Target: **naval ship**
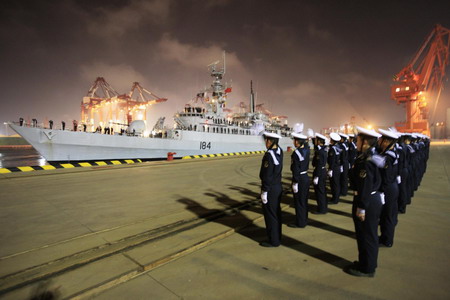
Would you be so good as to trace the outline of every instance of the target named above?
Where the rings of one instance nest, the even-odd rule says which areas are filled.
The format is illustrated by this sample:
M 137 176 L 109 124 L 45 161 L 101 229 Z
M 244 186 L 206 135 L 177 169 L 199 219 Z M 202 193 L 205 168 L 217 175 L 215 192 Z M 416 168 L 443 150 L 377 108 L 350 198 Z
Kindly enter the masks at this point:
M 225 109 L 228 95 L 232 89 L 222 82 L 226 70 L 224 57 L 222 67 L 218 67 L 218 61 L 208 66 L 211 75 L 213 79 L 211 86 L 202 90 L 183 109 L 174 115 L 174 125 L 170 127 L 164 126 L 164 118 L 160 118 L 150 134 L 146 134 L 145 122 L 141 120 L 132 121 L 125 132 L 112 134 L 102 134 L 91 132 L 43 128 L 36 125 L 30 126 L 9 122 L 9 126 L 30 144 L 49 162 L 83 161 L 125 159 L 137 159 L 150 160 L 167 159 L 169 151 L 175 159 L 194 155 L 231 153 L 266 150 L 262 135 L 263 131 L 276 133 L 283 137 L 279 143 L 283 150 L 292 145 L 290 137 L 292 129 L 264 112 L 255 110 L 255 97 L 251 87 L 249 109 L 244 112 L 230 113 L 230 109 Z

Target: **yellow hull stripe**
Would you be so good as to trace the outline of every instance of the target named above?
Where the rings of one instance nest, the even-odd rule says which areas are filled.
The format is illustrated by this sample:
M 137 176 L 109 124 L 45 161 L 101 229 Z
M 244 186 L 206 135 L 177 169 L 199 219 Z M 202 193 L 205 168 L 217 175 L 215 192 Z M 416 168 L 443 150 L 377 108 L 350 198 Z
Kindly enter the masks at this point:
M 181 158 L 184 159 L 192 159 L 199 158 L 214 157 L 218 157 L 237 156 L 255 154 L 261 154 L 266 152 L 264 151 L 245 151 L 247 152 L 228 153 L 210 154 L 195 155 L 185 156 Z
M 105 166 L 110 165 L 133 164 L 142 162 L 142 159 L 129 159 L 125 160 L 121 160 L 103 161 L 89 162 L 65 163 L 49 165 L 37 166 L 9 167 L 11 168 L 0 168 L 0 174 L 6 174 L 14 172 L 27 172 L 41 170 L 67 169 L 79 167 Z

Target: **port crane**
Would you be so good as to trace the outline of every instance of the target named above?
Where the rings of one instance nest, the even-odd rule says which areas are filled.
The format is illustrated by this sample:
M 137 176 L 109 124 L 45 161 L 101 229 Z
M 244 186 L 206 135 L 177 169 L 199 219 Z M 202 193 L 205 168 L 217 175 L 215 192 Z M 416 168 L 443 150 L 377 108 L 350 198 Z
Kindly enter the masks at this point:
M 133 82 L 130 92 L 126 94 L 120 94 L 102 77 L 98 77 L 93 84 L 85 97 L 83 97 L 81 104 L 81 122 L 90 127 L 89 130 L 94 130 L 98 125 L 114 127 L 114 130 L 119 130 L 123 126 L 128 126 L 134 120 L 146 120 L 147 111 L 148 107 L 154 104 L 167 101 L 167 98 L 160 98 L 150 91 L 144 88 L 137 82 Z
M 406 122 L 397 122 L 395 125 L 398 131 L 403 132 L 418 132 L 430 135 L 429 122 L 429 104 L 434 104 L 433 116 L 443 87 L 443 80 L 445 76 L 445 70 L 449 63 L 450 30 L 438 24 L 434 27 L 410 62 L 399 72 L 393 77 L 394 83 L 391 87 L 391 98 L 397 102 L 397 105 L 404 104 L 406 109 Z

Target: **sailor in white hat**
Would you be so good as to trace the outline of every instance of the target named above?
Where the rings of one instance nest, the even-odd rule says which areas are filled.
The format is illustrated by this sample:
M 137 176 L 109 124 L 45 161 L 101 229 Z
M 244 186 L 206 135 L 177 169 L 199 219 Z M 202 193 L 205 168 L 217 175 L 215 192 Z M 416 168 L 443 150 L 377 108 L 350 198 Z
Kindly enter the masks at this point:
M 352 133 L 351 133 L 347 136 L 349 136 L 348 147 L 349 145 L 348 156 L 349 164 L 349 168 L 351 169 L 354 163 L 357 156 L 357 151 L 355 141 L 355 135 Z
M 383 204 L 381 198 L 379 190 L 381 185 L 381 177 L 379 169 L 380 165 L 377 160 L 373 158 L 377 141 L 380 136 L 377 132 L 365 128 L 357 127 L 358 132 L 357 141 L 357 148 L 359 155 L 356 159 L 351 178 L 352 186 L 355 190 L 352 213 L 357 241 L 359 256 L 358 261 L 345 270 L 350 274 L 356 276 L 369 277 L 373 277 L 377 266 L 378 248 L 378 222 Z
M 411 204 L 411 201 L 414 196 L 414 192 L 417 190 L 418 182 L 418 170 L 417 166 L 419 163 L 419 148 L 417 142 L 417 133 L 410 133 L 408 141 L 408 146 L 407 146 L 409 154 L 409 176 L 408 181 L 409 195 L 408 204 Z
M 312 164 L 314 168 L 313 173 L 313 184 L 316 197 L 317 201 L 317 211 L 313 211 L 310 213 L 317 214 L 326 214 L 327 212 L 326 186 L 326 173 L 327 153 L 325 145 L 326 137 L 319 133 L 315 133 L 315 142 L 314 155 L 313 159 Z
M 341 150 L 340 159 L 341 157 L 341 164 L 340 185 L 340 195 L 342 196 L 346 196 L 348 191 L 348 179 L 349 165 L 348 152 L 349 148 L 348 143 L 347 141 L 349 136 L 347 134 L 343 133 L 339 133 L 341 139 L 339 143 Z
M 423 137 L 422 141 L 423 143 L 423 151 L 422 164 L 423 162 L 422 178 L 426 171 L 427 167 L 427 163 L 429 156 L 430 138 L 429 136 L 424 134 Z M 420 182 L 419 183 L 420 185 Z
M 332 197 L 329 203 L 332 204 L 338 204 L 340 197 L 340 184 L 341 162 L 341 149 L 338 143 L 340 142 L 341 138 L 339 134 L 332 132 L 330 135 L 330 145 L 328 153 L 328 174 L 329 178 Z
M 266 247 L 278 247 L 281 243 L 281 227 L 282 223 L 281 216 L 281 209 L 280 205 L 282 192 L 282 178 L 283 152 L 277 144 L 282 137 L 275 133 L 265 132 L 264 131 L 263 136 L 267 150 L 263 158 L 260 171 L 261 187 L 261 198 L 268 240 L 260 243 L 261 246 Z
M 402 137 L 404 141 L 405 145 L 406 157 L 405 164 L 408 170 L 406 181 L 406 201 L 405 199 L 407 205 L 411 203 L 411 199 L 413 195 L 414 191 L 415 172 L 416 154 L 416 149 L 413 138 L 411 133 L 404 133 Z M 406 209 L 406 204 L 405 208 Z
M 419 136 L 418 137 L 416 143 L 417 150 L 418 154 L 416 169 L 417 169 L 416 174 L 417 172 L 417 179 L 415 189 L 416 191 L 420 185 L 421 181 L 426 170 L 426 165 L 428 153 L 426 141 L 427 136 L 421 133 L 419 133 L 415 135 Z
M 380 129 L 379 132 L 382 136 L 378 141 L 380 155 L 384 156 L 385 160 L 384 168 L 380 169 L 382 180 L 381 190 L 384 195 L 385 203 L 383 206 L 380 218 L 380 227 L 381 235 L 379 239 L 380 246 L 393 247 L 395 227 L 397 223 L 398 215 L 399 175 L 399 156 L 395 151 L 394 146 L 399 136 L 396 132 Z
M 308 143 L 308 137 L 300 133 L 292 133 L 292 136 L 295 149 L 291 156 L 292 187 L 294 198 L 294 204 L 296 215 L 294 223 L 287 224 L 289 227 L 300 228 L 306 227 L 308 218 L 308 207 L 307 200 L 308 202 L 309 184 L 310 184 L 308 175 L 310 151 Z
M 405 143 L 405 138 L 406 138 L 405 134 L 397 131 L 393 131 L 398 134 L 399 137 L 396 144 L 394 145 L 396 154 L 398 155 L 398 161 L 399 177 L 398 181 L 399 185 L 398 210 L 398 212 L 403 214 L 406 212 L 406 208 L 408 195 L 407 189 L 408 169 L 407 145 Z

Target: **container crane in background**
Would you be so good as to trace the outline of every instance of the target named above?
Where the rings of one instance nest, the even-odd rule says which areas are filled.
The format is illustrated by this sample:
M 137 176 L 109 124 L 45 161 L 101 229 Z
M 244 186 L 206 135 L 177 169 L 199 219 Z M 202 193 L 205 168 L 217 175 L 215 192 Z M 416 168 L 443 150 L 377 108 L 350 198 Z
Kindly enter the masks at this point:
M 167 98 L 160 98 L 150 91 L 142 87 L 138 82 L 134 82 L 128 94 L 120 94 L 102 77 L 98 77 L 87 93 L 86 97 L 83 97 L 81 104 L 81 122 L 89 126 L 89 130 L 93 131 L 98 126 L 102 127 L 106 126 L 111 127 L 117 132 L 124 126 L 130 125 L 133 120 L 142 120 L 146 121 L 147 112 L 147 108 L 153 104 L 167 101 Z M 99 94 L 101 90 L 102 95 Z
M 391 87 L 391 98 L 399 104 L 405 104 L 406 110 L 406 121 L 394 124 L 399 132 L 419 132 L 430 135 L 429 122 L 429 103 L 434 104 L 433 118 L 443 86 L 443 80 L 445 76 L 445 70 L 449 62 L 450 30 L 440 25 L 436 25 L 418 51 L 409 63 L 398 73 L 393 78 L 395 83 Z

